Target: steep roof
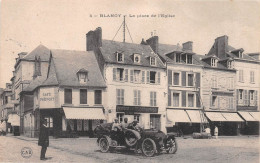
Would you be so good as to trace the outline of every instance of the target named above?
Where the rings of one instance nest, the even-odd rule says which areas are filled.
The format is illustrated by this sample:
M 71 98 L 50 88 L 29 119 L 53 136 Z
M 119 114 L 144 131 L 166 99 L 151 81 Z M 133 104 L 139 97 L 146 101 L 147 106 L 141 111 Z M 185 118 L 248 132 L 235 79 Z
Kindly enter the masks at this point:
M 165 68 L 164 64 L 163 63 L 160 59 L 157 54 L 155 54 L 149 45 L 136 44 L 132 43 L 127 43 L 119 42 L 108 40 L 102 40 L 102 47 L 100 47 L 100 50 L 105 61 L 105 62 L 109 63 L 128 64 L 136 65 L 133 60 L 132 57 L 133 54 L 140 54 L 140 64 L 138 65 L 145 66 L 150 66 L 150 62 L 149 57 L 155 57 L 159 59 L 156 59 L 156 66 L 152 66 L 152 67 Z M 116 52 L 120 52 L 124 54 L 124 62 L 122 63 L 118 63 L 116 59 Z
M 31 92 L 32 91 L 39 86 L 43 84 L 43 82 L 47 79 L 45 77 L 39 76 L 38 77 L 31 81 L 29 85 L 23 89 L 23 92 Z
M 100 87 L 106 87 L 106 85 L 102 75 L 99 68 L 94 52 L 90 51 L 79 51 L 65 50 L 61 50 L 53 49 L 55 50 L 51 50 L 52 56 L 50 64 L 50 67 L 47 79 L 46 80 L 43 84 L 44 85 L 55 85 L 59 84 L 61 86 L 79 86 Z M 84 69 L 88 71 L 88 81 L 85 83 L 80 83 L 78 79 L 77 72 L 82 69 Z
M 41 59 L 41 61 L 49 61 L 50 53 L 50 49 L 49 49 L 43 45 L 40 45 L 38 46 L 32 51 L 26 55 L 21 59 L 26 60 L 35 60 L 35 57 L 40 57 Z

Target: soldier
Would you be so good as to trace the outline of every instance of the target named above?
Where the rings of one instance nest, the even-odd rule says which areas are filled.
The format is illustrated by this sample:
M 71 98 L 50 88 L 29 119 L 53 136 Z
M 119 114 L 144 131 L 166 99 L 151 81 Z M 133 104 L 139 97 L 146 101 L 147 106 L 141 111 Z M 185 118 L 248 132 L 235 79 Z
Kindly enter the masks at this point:
M 47 120 L 43 118 L 41 120 L 40 132 L 39 135 L 38 145 L 42 147 L 41 149 L 41 153 L 40 160 L 46 160 L 45 156 L 47 149 L 47 148 L 49 145 L 49 131 L 47 127 Z

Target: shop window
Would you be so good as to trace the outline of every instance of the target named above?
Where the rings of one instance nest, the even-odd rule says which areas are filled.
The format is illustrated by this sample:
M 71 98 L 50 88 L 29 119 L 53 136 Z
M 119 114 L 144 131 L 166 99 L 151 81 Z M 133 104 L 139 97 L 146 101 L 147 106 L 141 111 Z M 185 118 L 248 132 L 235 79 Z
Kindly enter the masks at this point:
M 173 106 L 175 107 L 179 107 L 180 105 L 180 93 L 173 93 Z
M 157 105 L 156 96 L 156 92 L 152 92 L 154 91 L 150 92 L 150 106 L 156 106 Z
M 72 89 L 64 89 L 64 100 L 65 104 L 72 104 Z
M 119 121 L 119 123 L 122 123 L 123 121 L 124 114 L 122 113 L 117 113 L 117 115 L 116 115 Z
M 188 72 L 187 77 L 188 80 L 187 81 L 187 86 L 194 86 L 194 74 L 189 74 Z
M 77 131 L 82 131 L 82 120 L 77 120 Z
M 49 128 L 53 128 L 53 117 L 46 117 L 43 119 L 46 119 L 47 123 L 47 127 Z
M 141 105 L 141 91 L 139 90 L 134 90 L 134 105 Z
M 117 97 L 117 103 L 116 101 L 117 105 L 124 105 L 124 89 L 116 89 L 117 93 L 116 91 Z
M 80 104 L 87 104 L 87 89 L 80 89 Z
M 102 90 L 95 90 L 95 104 L 102 104 Z
M 194 100 L 195 102 L 194 98 L 194 94 L 188 94 L 188 107 L 194 107 Z

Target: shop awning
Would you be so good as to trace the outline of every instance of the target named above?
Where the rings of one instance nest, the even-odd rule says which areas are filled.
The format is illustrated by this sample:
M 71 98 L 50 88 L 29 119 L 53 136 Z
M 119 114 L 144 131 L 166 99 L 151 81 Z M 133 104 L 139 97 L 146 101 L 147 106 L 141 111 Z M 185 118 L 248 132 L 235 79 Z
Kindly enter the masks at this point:
M 106 119 L 103 112 L 102 108 L 77 108 L 67 107 L 63 107 L 66 118 L 67 119 L 77 119 L 94 120 L 104 120 Z
M 8 117 L 8 123 L 11 123 L 12 126 L 20 126 L 20 119 L 19 115 L 15 114 L 9 114 Z
M 256 121 L 258 120 L 254 119 L 254 117 L 248 112 L 237 112 L 247 121 Z
M 189 123 L 191 122 L 187 114 L 184 110 L 172 110 L 168 109 L 167 112 L 167 117 L 169 121 L 176 122 L 184 122 Z
M 205 112 L 206 116 L 212 121 L 227 121 L 223 115 L 219 112 Z
M 256 121 L 260 121 L 260 112 L 248 112 L 251 113 L 249 114 L 253 116 Z
M 192 123 L 202 123 L 202 119 L 200 118 L 202 118 L 200 114 L 201 111 L 197 110 L 186 110 L 186 112 L 187 112 Z M 205 117 L 204 123 L 208 122 L 207 121 L 207 120 Z M 203 112 L 202 115 L 203 116 L 204 116 Z
M 243 122 L 244 120 L 236 113 L 222 113 L 222 114 L 226 119 L 228 122 Z

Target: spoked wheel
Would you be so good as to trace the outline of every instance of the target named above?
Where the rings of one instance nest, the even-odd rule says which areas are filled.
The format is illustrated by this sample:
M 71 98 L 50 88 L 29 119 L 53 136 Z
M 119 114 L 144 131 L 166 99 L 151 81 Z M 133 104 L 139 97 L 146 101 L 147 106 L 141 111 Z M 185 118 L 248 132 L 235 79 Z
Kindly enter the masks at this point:
M 143 140 L 142 145 L 142 151 L 145 156 L 150 157 L 154 156 L 156 152 L 156 145 L 154 141 L 154 140 L 151 139 L 151 138 L 147 138 Z
M 138 139 L 136 137 L 134 133 L 130 131 L 126 131 L 125 134 L 125 141 L 127 146 L 132 147 L 136 144 Z
M 171 138 L 167 140 L 167 146 L 168 148 L 167 153 L 172 154 L 176 153 L 177 151 L 177 146 L 178 148 L 177 143 L 178 142 L 174 139 Z
M 105 153 L 109 151 L 109 143 L 107 139 L 105 138 L 101 138 L 99 141 L 99 145 L 101 152 Z

